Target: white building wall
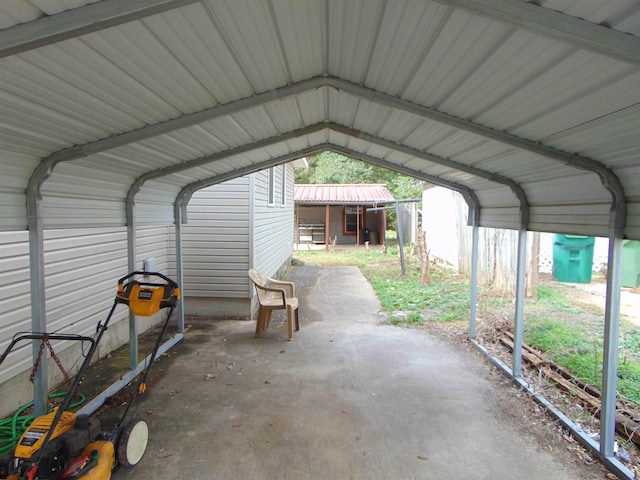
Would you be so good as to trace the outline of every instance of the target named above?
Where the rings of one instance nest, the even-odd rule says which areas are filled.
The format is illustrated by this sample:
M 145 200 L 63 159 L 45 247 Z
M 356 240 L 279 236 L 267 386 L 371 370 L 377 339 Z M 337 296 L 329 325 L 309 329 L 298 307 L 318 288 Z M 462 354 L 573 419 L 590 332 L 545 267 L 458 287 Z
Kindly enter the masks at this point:
M 187 207 L 187 223 L 182 230 L 183 243 L 184 285 L 183 289 L 185 314 L 213 318 L 251 318 L 255 292 L 247 274 L 248 268 L 257 268 L 269 276 L 276 276 L 288 267 L 293 249 L 294 233 L 293 210 L 293 188 L 294 174 L 292 164 L 273 167 L 274 181 L 273 204 L 268 203 L 269 169 L 203 189 L 195 193 Z M 284 203 L 282 197 L 284 177 Z
M 250 210 L 251 200 L 249 192 L 253 181 L 251 175 L 235 179 L 200 190 L 194 194 L 187 208 L 187 224 L 183 226 L 183 294 L 185 298 L 185 314 L 190 315 L 230 318 L 247 318 L 249 314 L 249 287 L 247 274 L 250 258 Z
M 275 189 L 274 202 L 271 206 L 268 202 L 268 170 L 258 172 L 255 176 L 253 195 L 254 199 L 254 210 L 252 220 L 253 241 L 252 250 L 253 266 L 269 276 L 275 276 L 288 267 L 293 250 L 294 232 L 294 214 L 293 195 L 294 173 L 292 165 L 287 165 L 286 171 L 279 167 L 274 168 L 275 180 Z M 283 186 L 282 177 L 284 171 L 285 173 L 284 187 L 286 191 L 284 205 L 281 201 L 281 194 Z
M 427 245 L 432 257 L 444 261 L 462 273 L 470 273 L 471 249 L 471 227 L 466 226 L 467 207 L 460 194 L 440 187 L 426 189 L 423 194 L 423 227 L 427 236 Z M 510 288 L 515 288 L 517 247 L 517 231 L 504 229 L 480 228 L 479 269 L 479 282 L 484 283 L 495 283 Z M 543 273 L 552 273 L 553 263 L 553 233 L 540 232 L 540 249 L 538 259 L 538 272 Z M 595 237 L 592 271 L 599 272 L 606 270 L 608 255 L 608 238 Z M 527 238 L 528 260 L 532 254 L 533 232 L 529 232 Z
M 457 217 L 454 213 L 456 209 L 453 191 L 443 188 L 430 188 L 424 191 L 423 196 L 422 228 L 426 235 L 427 249 L 431 252 L 431 256 L 447 263 L 457 270 L 458 266 L 458 252 Z
M 47 331 L 94 336 L 98 322 L 105 320 L 116 296 L 118 279 L 127 274 L 127 253 L 126 230 L 123 226 L 87 229 L 45 230 L 45 279 Z M 30 276 L 28 248 L 28 231 L 0 232 L 0 352 L 4 351 L 16 333 L 32 331 L 31 320 Z M 7 415 L 33 398 L 32 384 L 28 381 L 32 366 L 31 343 L 25 342 L 9 355 L 0 368 L 0 415 Z M 168 271 L 170 226 L 139 228 L 137 247 L 137 263 L 140 268 L 145 257 L 155 257 L 158 271 L 170 276 L 174 273 Z M 119 306 L 101 343 L 96 359 L 107 354 L 128 341 L 128 308 Z M 64 366 L 72 371 L 80 366 L 82 353 L 78 344 L 52 342 Z M 53 386 L 62 380 L 62 373 L 51 359 L 48 363 L 49 385 Z M 138 319 L 139 332 L 144 332 L 162 316 Z

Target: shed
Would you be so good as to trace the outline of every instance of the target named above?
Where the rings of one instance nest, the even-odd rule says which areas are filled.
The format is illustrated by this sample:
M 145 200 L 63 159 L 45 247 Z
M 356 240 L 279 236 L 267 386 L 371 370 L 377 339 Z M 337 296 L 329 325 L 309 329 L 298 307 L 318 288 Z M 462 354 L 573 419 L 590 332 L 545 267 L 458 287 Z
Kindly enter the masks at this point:
M 385 184 L 296 184 L 294 188 L 296 231 L 296 243 L 299 249 L 301 245 L 323 245 L 327 248 L 330 244 L 345 245 L 359 245 L 367 242 L 371 245 L 385 244 L 386 210 L 376 208 L 395 201 Z

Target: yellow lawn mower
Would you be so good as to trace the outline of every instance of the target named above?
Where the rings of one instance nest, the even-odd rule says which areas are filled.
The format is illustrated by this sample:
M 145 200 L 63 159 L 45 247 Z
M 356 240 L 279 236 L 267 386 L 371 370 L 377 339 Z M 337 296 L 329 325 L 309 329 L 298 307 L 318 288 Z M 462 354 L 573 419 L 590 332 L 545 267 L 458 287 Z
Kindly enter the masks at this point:
M 41 352 L 46 344 L 54 356 L 50 341 L 60 340 L 81 342 L 90 345 L 88 352 L 61 404 L 48 413 L 34 419 L 18 440 L 12 452 L 0 459 L 0 479 L 18 480 L 109 480 L 116 465 L 131 467 L 140 462 L 146 449 L 148 438 L 148 424 L 142 419 L 127 419 L 132 404 L 146 389 L 146 380 L 155 359 L 172 314 L 180 295 L 178 283 L 159 273 L 135 271 L 119 279 L 117 295 L 106 320 L 98 323 L 95 338 L 81 335 L 37 332 L 17 334 L 0 358 L 0 366 L 15 346 L 25 340 L 41 340 Z M 74 414 L 69 408 L 95 352 L 118 304 L 126 304 L 135 315 L 150 316 L 165 308 L 170 309 L 161 332 L 157 338 L 148 363 L 121 418 L 110 433 L 102 431 L 99 419 L 83 414 Z M 41 354 L 35 362 L 34 370 L 39 362 Z M 135 279 L 143 276 L 143 281 Z

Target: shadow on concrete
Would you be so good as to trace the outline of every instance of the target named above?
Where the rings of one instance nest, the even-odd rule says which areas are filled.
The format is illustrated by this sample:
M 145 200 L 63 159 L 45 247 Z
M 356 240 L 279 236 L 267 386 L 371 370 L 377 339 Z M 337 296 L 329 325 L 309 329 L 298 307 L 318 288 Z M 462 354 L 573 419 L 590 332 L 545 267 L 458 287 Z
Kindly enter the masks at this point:
M 589 471 L 541 442 L 518 423 L 513 411 L 503 410 L 504 393 L 491 377 L 491 367 L 473 352 L 460 349 L 424 331 L 387 325 L 380 320 L 378 301 L 371 287 L 356 267 L 324 267 L 305 266 L 292 268 L 289 278 L 295 282 L 300 300 L 301 329 L 287 342 L 285 322 L 275 319 L 261 338 L 254 338 L 253 322 L 189 319 L 185 340 L 158 364 L 158 375 L 137 408 L 137 415 L 146 418 L 150 425 L 150 443 L 141 464 L 132 469 L 119 469 L 113 474 L 116 479 L 358 479 L 524 479 L 567 480 L 604 478 L 598 466 Z

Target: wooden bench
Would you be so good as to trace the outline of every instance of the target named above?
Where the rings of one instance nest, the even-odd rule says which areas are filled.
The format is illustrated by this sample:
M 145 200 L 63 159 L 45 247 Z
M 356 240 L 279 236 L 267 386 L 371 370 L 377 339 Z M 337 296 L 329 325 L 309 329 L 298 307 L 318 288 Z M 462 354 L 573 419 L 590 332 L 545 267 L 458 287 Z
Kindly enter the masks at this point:
M 248 274 L 256 289 L 259 305 L 255 336 L 259 337 L 263 331 L 267 330 L 269 326 L 271 314 L 272 310 L 286 310 L 287 316 L 288 340 L 292 340 L 293 336 L 293 324 L 295 319 L 295 330 L 299 332 L 298 300 L 295 296 L 295 288 L 293 282 L 278 280 L 268 277 L 256 269 L 249 269 Z

